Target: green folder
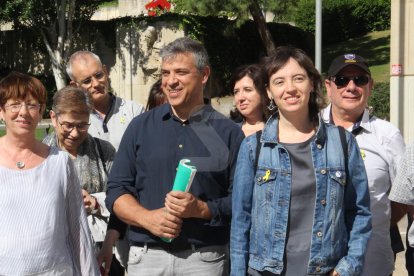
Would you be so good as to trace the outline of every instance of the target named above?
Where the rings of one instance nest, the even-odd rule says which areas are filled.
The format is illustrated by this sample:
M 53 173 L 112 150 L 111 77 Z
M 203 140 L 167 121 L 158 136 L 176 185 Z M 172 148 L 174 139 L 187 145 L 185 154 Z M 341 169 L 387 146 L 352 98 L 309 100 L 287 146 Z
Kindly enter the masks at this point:
M 174 191 L 178 191 L 187 192 L 189 191 L 193 180 L 196 173 L 197 169 L 196 167 L 190 164 L 192 162 L 188 159 L 183 159 L 179 161 L 179 162 L 172 190 Z M 173 239 L 165 238 L 161 238 L 163 241 L 168 242 L 172 242 Z

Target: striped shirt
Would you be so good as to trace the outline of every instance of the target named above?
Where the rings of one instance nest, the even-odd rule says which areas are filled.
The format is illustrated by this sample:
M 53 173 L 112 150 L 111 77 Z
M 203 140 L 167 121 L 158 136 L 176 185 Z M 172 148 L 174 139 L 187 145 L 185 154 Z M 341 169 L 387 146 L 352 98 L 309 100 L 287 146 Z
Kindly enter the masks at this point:
M 0 166 L 0 275 L 99 275 L 90 237 L 80 189 L 73 165 L 67 153 L 60 151 L 52 146 L 46 160 L 36 167 L 25 170 L 14 170 Z

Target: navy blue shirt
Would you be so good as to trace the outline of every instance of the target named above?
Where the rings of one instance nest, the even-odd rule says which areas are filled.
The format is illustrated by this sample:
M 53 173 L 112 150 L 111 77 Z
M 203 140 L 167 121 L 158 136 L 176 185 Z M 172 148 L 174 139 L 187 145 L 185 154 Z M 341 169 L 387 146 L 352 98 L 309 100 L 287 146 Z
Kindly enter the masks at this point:
M 213 109 L 210 105 L 206 105 L 184 122 L 175 117 L 172 113 L 170 105 L 165 104 L 140 115 L 133 119 L 124 134 L 109 176 L 106 204 L 111 212 L 115 200 L 120 196 L 128 193 L 134 195 L 144 208 L 152 210 L 164 207 L 165 197 L 167 193 L 171 191 L 178 163 L 181 159 L 186 158 L 191 159 L 191 164 L 197 166 L 197 172 L 192 184 L 190 191 L 193 195 L 206 202 L 212 215 L 212 220 L 195 219 L 197 218 L 184 219 L 180 235 L 172 243 L 190 243 L 198 245 L 211 245 L 224 244 L 229 241 L 229 235 L 231 216 L 231 201 L 232 183 L 239 147 L 244 136 L 239 127 L 233 122 Z M 131 226 L 129 239 L 133 242 L 143 242 L 154 243 L 161 242 L 160 238 L 153 235 L 145 229 Z

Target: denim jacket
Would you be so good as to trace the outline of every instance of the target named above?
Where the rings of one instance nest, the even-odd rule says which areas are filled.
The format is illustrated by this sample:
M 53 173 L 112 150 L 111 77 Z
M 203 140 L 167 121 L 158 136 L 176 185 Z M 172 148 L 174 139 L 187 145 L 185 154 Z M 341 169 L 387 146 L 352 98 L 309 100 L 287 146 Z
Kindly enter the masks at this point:
M 342 145 L 337 127 L 320 121 L 318 130 L 310 145 L 316 181 L 316 196 L 309 261 L 307 270 L 309 274 L 325 274 L 334 269 L 342 276 L 349 275 L 360 275 L 363 266 L 364 255 L 371 232 L 371 217 L 367 177 L 359 149 L 353 136 L 346 131 L 346 138 L 348 146 L 348 170 L 346 170 Z M 290 200 L 291 174 L 290 158 L 287 150 L 278 142 L 278 118 L 271 117 L 264 128 L 261 140 L 261 149 L 256 172 L 254 168 L 257 139 L 254 135 L 245 138 L 240 148 L 236 169 L 233 189 L 232 208 L 231 241 L 230 245 L 231 255 L 231 275 L 246 275 L 248 266 L 259 271 L 266 270 L 279 275 L 285 266 L 283 260 L 285 249 Z

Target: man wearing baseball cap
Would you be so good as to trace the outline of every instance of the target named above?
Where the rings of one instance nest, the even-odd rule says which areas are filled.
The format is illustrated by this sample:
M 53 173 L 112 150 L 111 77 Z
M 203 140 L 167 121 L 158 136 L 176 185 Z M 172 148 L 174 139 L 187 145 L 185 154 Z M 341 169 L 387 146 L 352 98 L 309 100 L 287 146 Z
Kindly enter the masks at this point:
M 354 134 L 360 148 L 361 155 L 364 161 L 369 183 L 372 218 L 372 235 L 368 244 L 362 276 L 386 276 L 391 275 L 394 269 L 394 256 L 392 248 L 390 234 L 391 214 L 391 206 L 388 194 L 396 174 L 398 158 L 404 153 L 405 145 L 403 138 L 399 130 L 388 122 L 371 115 L 368 109 L 368 100 L 371 95 L 373 87 L 373 81 L 367 61 L 362 57 L 353 53 L 338 56 L 332 62 L 328 71 L 328 78 L 324 81 L 331 104 L 322 111 L 322 116 L 325 121 L 343 127 Z M 393 208 L 393 219 L 396 214 Z

